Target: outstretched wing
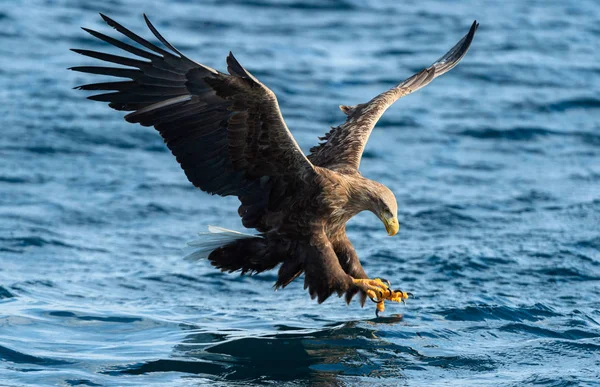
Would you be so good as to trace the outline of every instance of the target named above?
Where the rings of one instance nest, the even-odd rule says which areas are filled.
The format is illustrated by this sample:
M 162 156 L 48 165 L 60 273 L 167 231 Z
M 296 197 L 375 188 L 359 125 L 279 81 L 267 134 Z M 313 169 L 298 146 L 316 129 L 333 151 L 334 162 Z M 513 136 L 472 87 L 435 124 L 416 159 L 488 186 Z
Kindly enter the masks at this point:
M 378 95 L 367 103 L 354 106 L 340 106 L 340 108 L 347 116 L 345 123 L 337 127 L 333 127 L 325 136 L 321 138 L 324 142 L 312 148 L 308 158 L 315 165 L 340 170 L 349 169 L 358 170 L 363 151 L 372 130 L 383 113 L 397 100 L 427 85 L 435 78 L 447 72 L 458 64 L 468 51 L 478 26 L 476 20 L 468 32 L 452 49 L 430 66 L 407 79 L 391 89 Z
M 302 152 L 289 131 L 281 115 L 275 95 L 240 65 L 230 52 L 227 58 L 229 75 L 190 60 L 165 40 L 144 15 L 148 27 L 166 49 L 154 45 L 107 17 L 101 14 L 106 23 L 134 42 L 145 48 L 140 48 L 92 30 L 84 29 L 93 36 L 136 56 L 136 59 L 87 50 L 73 49 L 77 53 L 126 67 L 81 66 L 70 68 L 76 71 L 130 79 L 116 82 L 106 82 L 78 86 L 81 90 L 112 91 L 87 97 L 92 100 L 108 102 L 111 108 L 132 112 L 125 116 L 126 121 L 156 128 L 192 183 L 201 189 L 212 194 L 244 196 L 256 195 L 265 177 L 279 177 L 300 183 L 307 173 L 313 173 L 313 166 Z

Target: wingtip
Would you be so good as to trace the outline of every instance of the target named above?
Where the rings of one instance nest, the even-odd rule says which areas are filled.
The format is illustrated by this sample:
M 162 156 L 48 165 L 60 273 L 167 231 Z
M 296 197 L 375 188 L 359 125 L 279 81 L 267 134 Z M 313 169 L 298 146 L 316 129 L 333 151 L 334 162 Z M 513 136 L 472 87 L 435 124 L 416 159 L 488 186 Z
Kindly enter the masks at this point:
M 142 14 L 145 21 L 147 25 L 152 25 L 152 24 L 149 19 L 145 13 Z
M 228 65 L 233 65 L 237 67 L 241 67 L 241 66 L 233 54 L 232 51 L 229 51 L 229 53 L 226 59 Z
M 479 22 L 478 24 L 477 20 L 474 20 L 468 32 L 465 37 L 466 37 L 468 43 L 470 46 L 471 41 L 473 38 L 479 26 Z
M 99 13 L 99 14 L 104 21 L 110 26 L 114 28 L 117 28 L 114 26 L 119 24 L 114 21 L 114 20 L 107 16 L 102 13 Z

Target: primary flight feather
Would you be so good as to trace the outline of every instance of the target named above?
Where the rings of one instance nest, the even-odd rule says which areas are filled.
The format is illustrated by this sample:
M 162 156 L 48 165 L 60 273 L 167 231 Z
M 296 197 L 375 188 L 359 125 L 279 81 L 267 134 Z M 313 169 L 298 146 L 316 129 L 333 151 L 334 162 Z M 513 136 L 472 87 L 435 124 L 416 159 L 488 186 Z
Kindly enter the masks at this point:
M 125 117 L 126 121 L 156 128 L 181 166 L 190 182 L 202 190 L 212 194 L 237 196 L 241 203 L 238 212 L 245 228 L 258 230 L 257 236 L 216 228 L 211 229 L 214 236 L 200 244 L 196 256 L 207 255 L 212 264 L 225 272 L 259 273 L 280 266 L 275 288 L 284 287 L 304 272 L 304 286 L 320 304 L 332 294 L 345 295 L 347 303 L 359 292 L 362 305 L 368 295 L 383 306 L 383 299 L 404 300 L 408 295 L 400 291 L 391 291 L 385 281 L 367 277 L 345 231 L 346 222 L 360 211 L 369 210 L 379 217 L 390 236 L 398 233 L 397 204 L 393 193 L 385 186 L 362 176 L 358 170 L 362 154 L 370 133 L 385 110 L 397 100 L 427 85 L 435 78 L 453 68 L 465 56 L 479 24 L 474 22 L 469 31 L 451 50 L 431 65 L 366 103 L 340 107 L 347 117 L 343 124 L 330 130 L 308 156 L 304 155 L 283 120 L 275 94 L 251 74 L 230 53 L 226 59 L 228 75 L 189 59 L 164 39 L 144 14 L 148 27 L 164 48 L 147 41 L 106 16 L 101 15 L 105 22 L 141 48 L 84 27 L 89 34 L 137 57 L 133 58 L 74 48 L 77 53 L 125 67 L 79 66 L 70 70 L 127 79 L 79 86 L 82 90 L 102 91 L 87 98 L 108 103 L 111 108 L 130 112 Z

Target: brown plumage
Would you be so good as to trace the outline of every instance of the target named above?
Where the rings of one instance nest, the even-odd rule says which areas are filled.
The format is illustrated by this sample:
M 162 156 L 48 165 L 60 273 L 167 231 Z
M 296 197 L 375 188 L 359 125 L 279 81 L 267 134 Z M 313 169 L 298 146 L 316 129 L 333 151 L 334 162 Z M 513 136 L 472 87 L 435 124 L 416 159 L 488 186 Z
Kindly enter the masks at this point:
M 165 48 L 158 47 L 105 16 L 101 15 L 107 24 L 145 49 L 139 48 L 95 31 L 84 29 L 93 36 L 138 57 L 137 59 L 78 49 L 72 51 L 126 67 L 83 66 L 70 68 L 76 71 L 128 79 L 121 81 L 82 85 L 78 89 L 109 92 L 89 96 L 93 100 L 108 102 L 111 108 L 132 112 L 125 116 L 126 121 L 156 128 L 192 183 L 203 191 L 213 194 L 237 196 L 241 203 L 238 211 L 244 226 L 259 231 L 255 236 L 225 231 L 219 243 L 211 245 L 208 258 L 214 266 L 224 271 L 248 273 L 257 273 L 280 266 L 275 287 L 284 287 L 303 273 L 310 296 L 322 302 L 332 294 L 345 295 L 348 303 L 357 292 L 362 292 L 361 303 L 369 290 L 354 279 L 368 279 L 345 232 L 345 224 L 351 217 L 364 210 L 372 211 L 383 221 L 390 236 L 398 231 L 396 199 L 391 191 L 381 184 L 365 178 L 358 172 L 361 156 L 371 131 L 384 111 L 398 99 L 424 86 L 456 65 L 467 52 L 478 25 L 475 21 L 469 32 L 446 54 L 432 65 L 364 104 L 339 107 L 347 116 L 345 123 L 333 129 L 322 138 L 324 142 L 312 148 L 308 157 L 303 154 L 284 122 L 274 93 L 243 68 L 230 52 L 227 58 L 228 75 L 192 61 L 167 42 L 144 15 L 148 27 Z

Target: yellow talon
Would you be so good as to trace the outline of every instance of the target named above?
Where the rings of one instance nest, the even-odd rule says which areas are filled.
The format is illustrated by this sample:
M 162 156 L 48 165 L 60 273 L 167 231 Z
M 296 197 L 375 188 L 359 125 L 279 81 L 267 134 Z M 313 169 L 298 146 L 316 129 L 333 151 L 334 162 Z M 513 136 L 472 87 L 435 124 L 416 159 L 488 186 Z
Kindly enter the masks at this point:
M 392 290 L 390 297 L 388 298 L 387 299 L 393 302 L 398 302 L 398 303 L 402 302 L 405 303 L 405 300 L 408 299 L 411 294 L 412 293 L 407 293 L 400 290 L 394 290 L 393 292 Z
M 385 299 L 390 296 L 392 292 L 389 289 L 388 285 L 380 279 L 376 278 L 377 279 L 353 279 L 354 284 L 366 293 L 368 297 L 376 302 L 382 299 Z
M 375 279 L 353 279 L 354 284 L 366 293 L 366 294 L 372 301 L 376 303 L 376 315 L 379 316 L 379 314 L 385 310 L 384 301 L 388 300 L 392 302 L 405 303 L 405 300 L 409 298 L 413 294 L 399 290 L 389 290 L 389 282 L 377 278 Z

